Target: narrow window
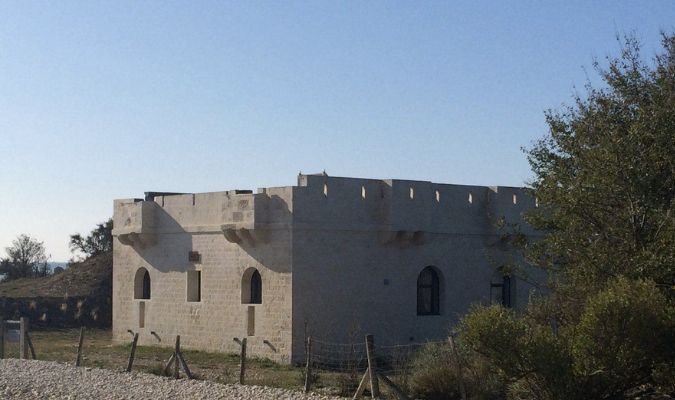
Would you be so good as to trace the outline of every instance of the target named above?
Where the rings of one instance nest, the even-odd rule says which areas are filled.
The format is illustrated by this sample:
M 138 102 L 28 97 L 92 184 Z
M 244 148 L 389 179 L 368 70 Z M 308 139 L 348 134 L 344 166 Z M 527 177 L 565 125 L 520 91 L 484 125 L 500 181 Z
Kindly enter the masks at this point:
M 507 275 L 503 275 L 500 283 L 491 283 L 490 294 L 491 300 L 491 304 L 500 304 L 507 308 L 512 306 L 512 301 L 511 296 L 512 292 L 511 281 L 511 277 Z
M 440 315 L 440 284 L 438 274 L 434 268 L 429 266 L 422 270 L 418 277 L 417 284 L 417 315 Z
M 514 205 L 517 204 L 517 196 L 518 195 L 514 194 L 512 196 L 512 201 Z
M 511 307 L 511 280 L 510 276 L 504 275 L 502 281 L 502 297 L 501 302 L 504 307 Z
M 253 306 L 248 306 L 247 309 L 247 336 L 255 336 L 255 307 Z
M 241 291 L 242 299 L 242 304 L 262 304 L 262 281 L 261 276 L 258 270 L 254 268 L 248 268 L 244 273 L 242 277 L 242 287 Z
M 471 204 L 473 203 L 473 199 L 472 192 L 469 192 L 468 197 L 468 203 Z
M 139 315 L 138 313 L 139 319 L 139 328 L 144 328 L 145 326 L 145 302 L 139 302 Z
M 137 270 L 135 275 L 134 284 L 134 299 L 151 299 L 151 281 L 148 270 L 142 267 Z
M 262 283 L 260 273 L 256 270 L 253 274 L 251 278 L 251 294 L 249 303 L 254 304 L 261 304 L 262 300 Z
M 187 271 L 187 302 L 201 302 L 201 271 L 196 270 L 194 271 Z
M 535 197 L 535 207 L 539 207 L 539 202 L 537 197 Z
M 440 202 L 440 194 L 439 190 L 436 190 L 435 193 L 435 197 L 437 202 Z
M 361 195 L 362 199 L 365 199 L 366 197 L 366 190 L 365 186 L 362 186 L 361 189 Z
M 324 184 L 323 189 L 323 194 L 326 198 L 328 194 L 328 188 L 327 184 Z
M 410 199 L 414 199 L 414 188 L 412 187 L 410 187 L 409 191 L 409 195 Z

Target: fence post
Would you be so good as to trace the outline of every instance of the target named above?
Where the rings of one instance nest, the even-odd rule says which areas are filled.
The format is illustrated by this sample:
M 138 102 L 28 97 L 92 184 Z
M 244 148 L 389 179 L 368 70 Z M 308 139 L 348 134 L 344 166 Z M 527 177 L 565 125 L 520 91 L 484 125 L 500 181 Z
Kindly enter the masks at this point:
M 33 346 L 29 330 L 26 333 L 26 341 L 28 345 L 32 359 L 37 359 L 36 357 L 35 350 Z
M 77 356 L 75 366 L 79 367 L 81 363 L 81 359 L 83 343 L 85 328 L 83 325 L 80 330 L 79 342 L 78 345 Z
M 374 339 L 373 335 L 366 335 L 366 345 L 367 357 L 371 390 L 371 394 L 372 398 L 378 398 L 380 395 L 378 378 L 376 368 L 376 364 L 374 352 Z
M 177 360 L 181 362 L 180 363 L 185 373 L 189 379 L 194 379 L 194 377 L 191 372 L 183 356 L 182 352 L 177 353 Z
M 173 362 L 176 362 L 175 358 L 175 354 L 172 353 L 164 368 L 163 373 L 166 376 L 170 375 L 169 374 L 170 369 Z
M 134 336 L 132 343 L 130 354 L 127 367 L 125 372 L 131 372 L 135 356 L 135 353 L 137 345 L 139 334 L 140 333 L 135 333 Z
M 2 319 L 0 319 L 0 359 L 4 359 L 4 337 L 5 325 L 5 321 Z
M 450 335 L 448 339 L 457 366 L 457 370 L 459 379 L 459 387 L 461 398 L 463 400 L 467 399 L 466 395 L 466 391 L 464 383 L 463 373 L 460 359 L 457 352 L 453 337 Z
M 20 317 L 20 359 L 28 359 L 28 349 L 26 337 L 29 323 L 27 317 Z
M 245 381 L 245 372 L 246 356 L 247 338 L 243 338 L 241 342 L 240 363 L 240 372 L 239 383 L 243 385 Z
M 180 352 L 180 335 L 176 335 L 175 352 L 175 362 L 174 367 L 175 365 L 174 371 L 175 379 L 179 379 L 180 378 L 179 369 L 179 365 L 178 356 Z
M 305 393 L 309 392 L 311 385 L 311 377 L 312 371 L 311 364 L 311 360 L 312 344 L 311 337 L 307 337 L 306 348 L 306 359 L 305 380 L 305 384 L 304 389 Z

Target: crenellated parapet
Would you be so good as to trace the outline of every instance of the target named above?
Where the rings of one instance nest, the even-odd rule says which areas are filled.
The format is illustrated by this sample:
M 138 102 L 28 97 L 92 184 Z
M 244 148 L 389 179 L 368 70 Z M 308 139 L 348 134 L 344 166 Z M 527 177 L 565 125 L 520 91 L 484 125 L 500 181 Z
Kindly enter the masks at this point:
M 526 231 L 531 228 L 522 219 L 523 212 L 537 205 L 526 188 L 442 184 L 425 181 L 368 179 L 331 177 L 324 174 L 308 175 L 300 174 L 297 186 L 258 189 L 257 193 L 246 190 L 188 194 L 164 193 L 153 193 L 144 200 L 138 199 L 119 200 L 115 201 L 114 232 L 122 244 L 143 247 L 153 246 L 158 234 L 187 233 L 221 233 L 228 242 L 253 247 L 269 242 L 272 230 L 280 229 L 312 229 L 377 232 L 380 244 L 404 247 L 425 245 L 433 240 L 435 234 L 495 234 L 498 221 L 521 225 Z
M 332 177 L 322 174 L 312 175 L 299 175 L 293 198 L 294 226 L 310 228 L 320 226 L 327 229 L 363 231 L 371 230 L 380 231 L 381 243 L 408 246 L 422 245 L 429 242 L 434 234 L 495 234 L 498 220 L 522 225 L 525 230 L 530 229 L 523 219 L 523 212 L 536 206 L 535 201 L 527 188 L 441 184 L 425 181 L 399 180 L 382 180 Z

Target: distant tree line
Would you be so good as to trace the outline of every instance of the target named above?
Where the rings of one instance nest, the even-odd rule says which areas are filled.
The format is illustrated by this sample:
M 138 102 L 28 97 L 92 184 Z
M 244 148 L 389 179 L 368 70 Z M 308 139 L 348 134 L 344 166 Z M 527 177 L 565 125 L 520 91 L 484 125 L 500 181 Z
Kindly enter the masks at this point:
M 0 259 L 0 273 L 2 281 L 7 281 L 22 278 L 34 278 L 47 276 L 51 273 L 48 264 L 49 257 L 46 253 L 44 243 L 26 234 L 21 234 L 13 241 L 11 246 L 4 248 L 7 256 Z M 69 245 L 71 251 L 79 261 L 112 251 L 112 218 L 107 221 L 100 223 L 86 236 L 77 233 L 70 236 Z
M 2 280 L 6 281 L 21 278 L 32 278 L 45 276 L 49 274 L 49 270 L 47 262 L 49 258 L 46 254 L 45 250 L 44 243 L 37 240 L 25 234 L 21 234 L 13 241 L 11 246 L 6 248 L 7 257 L 0 259 L 0 274 L 4 274 Z

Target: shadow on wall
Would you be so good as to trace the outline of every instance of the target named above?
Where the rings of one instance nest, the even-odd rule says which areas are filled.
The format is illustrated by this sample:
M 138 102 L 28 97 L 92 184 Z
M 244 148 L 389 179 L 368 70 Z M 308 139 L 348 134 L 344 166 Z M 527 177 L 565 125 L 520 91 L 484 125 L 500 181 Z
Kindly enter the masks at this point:
M 292 219 L 292 214 L 286 201 L 277 195 L 272 195 L 256 206 L 262 206 L 264 210 L 256 210 L 256 219 L 253 231 L 255 238 L 251 240 L 242 240 L 237 243 L 230 242 L 220 227 L 214 225 L 213 230 L 204 233 L 220 236 L 213 245 L 221 247 L 223 251 L 243 251 L 270 270 L 277 272 L 290 272 L 289 260 L 279 257 L 284 249 L 290 249 L 290 237 L 289 232 Z M 153 202 L 153 209 L 157 231 L 154 242 L 143 246 L 137 244 L 129 245 L 121 245 L 130 247 L 145 261 L 159 272 L 182 271 L 191 269 L 195 264 L 189 260 L 189 253 L 196 250 L 205 251 L 196 247 L 193 239 L 196 234 L 185 230 L 181 224 L 162 207 L 158 204 Z

